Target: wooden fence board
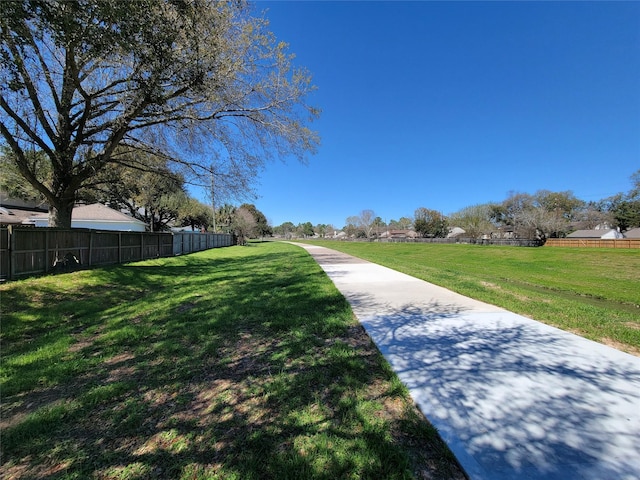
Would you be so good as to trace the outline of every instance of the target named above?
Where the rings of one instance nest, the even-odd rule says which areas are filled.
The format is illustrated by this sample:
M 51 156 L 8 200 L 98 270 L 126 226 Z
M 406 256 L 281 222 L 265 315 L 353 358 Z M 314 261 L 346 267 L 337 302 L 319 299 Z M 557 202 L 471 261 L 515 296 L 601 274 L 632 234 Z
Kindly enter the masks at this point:
M 584 239 L 562 238 L 560 239 L 547 239 L 545 245 L 549 247 L 589 248 L 622 248 L 626 249 L 633 248 L 640 248 L 640 239 Z

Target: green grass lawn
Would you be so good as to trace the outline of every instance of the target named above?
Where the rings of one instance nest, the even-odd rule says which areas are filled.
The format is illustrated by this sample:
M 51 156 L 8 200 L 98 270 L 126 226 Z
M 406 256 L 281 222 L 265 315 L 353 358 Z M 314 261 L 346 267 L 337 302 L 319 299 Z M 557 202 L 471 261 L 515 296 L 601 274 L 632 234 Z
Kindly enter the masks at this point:
M 2 450 L 0 477 L 10 479 L 224 479 L 463 478 L 452 456 L 411 402 L 407 392 L 356 321 L 348 305 L 314 261 L 302 249 L 288 244 L 262 243 L 107 268 L 18 281 L 0 285 L 2 350 L 0 367 Z
M 355 242 L 321 241 L 313 243 L 354 255 L 428 281 L 476 299 L 500 306 L 509 310 L 610 345 L 636 355 L 640 355 L 640 249 L 557 248 L 553 247 L 530 248 L 448 244 L 373 243 Z

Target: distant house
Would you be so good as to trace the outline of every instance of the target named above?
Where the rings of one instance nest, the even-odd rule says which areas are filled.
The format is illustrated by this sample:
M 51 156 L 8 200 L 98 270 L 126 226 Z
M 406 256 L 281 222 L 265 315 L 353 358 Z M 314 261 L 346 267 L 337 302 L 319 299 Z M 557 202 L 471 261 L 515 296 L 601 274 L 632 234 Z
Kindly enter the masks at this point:
M 43 209 L 26 209 L 2 205 L 0 208 L 0 224 L 5 225 L 18 225 L 22 224 L 34 215 L 42 214 L 47 211 Z
M 640 228 L 635 228 L 624 232 L 624 237 L 627 238 L 636 239 L 640 239 Z
M 415 238 L 418 236 L 416 232 L 412 230 L 398 229 L 392 229 L 384 231 L 380 234 L 380 238 L 397 239 L 411 238 Z
M 101 230 L 124 231 L 131 231 L 144 232 L 146 229 L 146 224 L 141 221 L 103 205 L 96 203 L 96 204 L 76 206 L 73 210 L 71 228 L 83 228 Z M 34 225 L 37 227 L 49 227 L 49 213 L 41 213 L 32 216 L 22 223 Z
M 498 227 L 495 231 L 491 232 L 490 237 L 496 239 L 513 239 L 518 238 L 514 227 L 510 226 L 505 226 L 503 227 Z
M 21 224 L 31 216 L 47 212 L 49 208 L 45 205 L 42 205 L 35 202 L 29 202 L 13 198 L 10 198 L 6 192 L 0 192 L 0 224 L 7 225 L 17 225 Z
M 622 234 L 615 229 L 595 229 L 593 230 L 578 230 L 568 235 L 567 234 L 567 238 L 582 239 L 618 239 L 623 238 Z
M 448 238 L 456 238 L 461 236 L 465 234 L 466 232 L 465 230 L 459 227 L 454 227 L 449 230 L 447 237 Z

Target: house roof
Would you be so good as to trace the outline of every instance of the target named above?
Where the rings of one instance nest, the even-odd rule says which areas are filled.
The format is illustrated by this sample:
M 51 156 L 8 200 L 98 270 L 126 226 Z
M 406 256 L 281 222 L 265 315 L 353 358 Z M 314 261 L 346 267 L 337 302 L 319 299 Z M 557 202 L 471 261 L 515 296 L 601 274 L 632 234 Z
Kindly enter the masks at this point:
M 612 231 L 614 229 L 596 229 L 594 230 L 578 230 L 568 235 L 567 234 L 567 238 L 601 238 L 606 234 Z
M 640 228 L 635 228 L 624 232 L 624 237 L 627 238 L 640 238 Z
M 139 220 L 101 204 L 97 203 L 96 204 L 75 206 L 72 212 L 72 221 L 93 221 L 127 223 L 134 223 L 145 224 Z M 48 214 L 38 214 L 29 217 L 35 219 L 43 219 L 48 218 Z
M 10 197 L 6 192 L 0 190 L 0 224 L 21 224 L 26 220 L 35 215 L 37 215 L 47 211 L 47 206 L 36 202 L 30 202 Z
M 379 237 L 385 238 L 389 237 L 394 238 L 414 237 L 417 236 L 416 232 L 412 230 L 406 229 L 388 229 L 381 233 Z
M 447 236 L 447 238 L 451 238 L 459 236 L 465 234 L 466 232 L 465 230 L 459 227 L 455 227 L 451 228 Z
M 1 206 L 0 209 L 0 224 L 22 224 L 26 220 L 30 218 L 35 215 L 42 213 L 43 212 L 32 210 L 26 210 Z
M 108 221 L 131 222 L 145 224 L 143 222 L 123 213 L 110 208 L 104 205 L 96 203 L 96 204 L 78 206 L 73 209 L 72 216 L 72 220 L 95 220 Z
M 0 224 L 12 224 L 17 225 L 27 223 L 30 218 L 40 215 L 48 215 L 40 209 L 27 209 L 4 206 L 0 206 Z
M 10 209 L 17 209 L 35 211 L 47 211 L 48 208 L 47 204 L 34 201 L 28 201 L 20 199 L 14 197 L 10 197 L 8 193 L 4 191 L 0 191 L 0 206 Z

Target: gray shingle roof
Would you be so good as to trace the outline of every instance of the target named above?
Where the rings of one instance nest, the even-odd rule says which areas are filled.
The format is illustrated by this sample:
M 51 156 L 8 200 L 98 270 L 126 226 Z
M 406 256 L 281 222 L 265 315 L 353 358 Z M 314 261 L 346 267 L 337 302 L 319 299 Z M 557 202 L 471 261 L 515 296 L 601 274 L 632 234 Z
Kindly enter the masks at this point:
M 95 221 L 118 222 L 124 222 L 145 224 L 139 220 L 101 204 L 97 203 L 95 204 L 75 206 L 72 213 L 72 221 Z M 41 214 L 33 215 L 29 218 L 48 218 L 48 214 L 46 212 Z
M 603 230 L 578 230 L 568 235 L 567 234 L 567 238 L 600 238 L 611 231 L 611 229 L 605 229 Z
M 635 228 L 624 232 L 624 237 L 627 238 L 632 238 L 637 239 L 635 238 L 640 238 L 640 228 Z

